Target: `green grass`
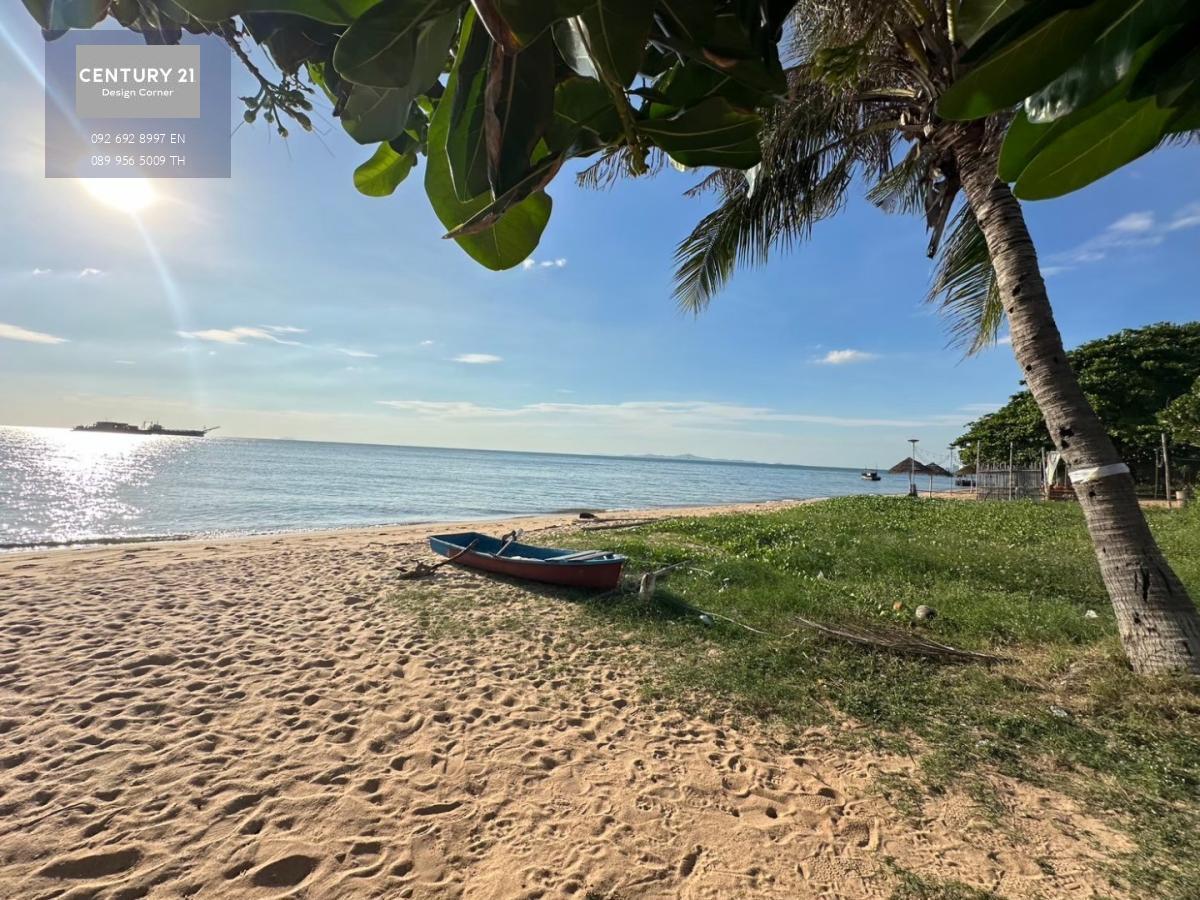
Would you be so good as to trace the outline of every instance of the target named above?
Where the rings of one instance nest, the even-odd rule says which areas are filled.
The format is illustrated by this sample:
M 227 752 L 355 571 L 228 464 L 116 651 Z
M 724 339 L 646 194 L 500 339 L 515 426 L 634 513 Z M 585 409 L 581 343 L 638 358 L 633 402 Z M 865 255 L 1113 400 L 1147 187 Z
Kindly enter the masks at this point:
M 1200 685 L 1185 679 L 1134 677 L 1123 662 L 1114 622 L 1078 508 L 1072 504 L 992 503 L 846 498 L 775 513 L 674 520 L 641 528 L 573 538 L 575 546 L 602 544 L 631 556 L 633 572 L 690 559 L 692 568 L 671 574 L 652 608 L 627 595 L 579 605 L 592 624 L 632 635 L 655 659 L 646 690 L 716 716 L 750 716 L 786 730 L 850 717 L 868 726 L 869 741 L 881 748 L 919 750 L 922 794 L 964 784 L 988 808 L 984 775 L 993 772 L 1066 790 L 1106 819 L 1126 828 L 1140 848 L 1114 876 L 1129 890 L 1156 897 L 1200 897 Z M 960 666 L 870 652 L 795 629 L 795 615 L 832 623 L 878 623 L 921 628 L 945 644 L 999 652 L 1019 662 L 998 667 Z M 1195 597 L 1200 596 L 1200 508 L 1149 512 L 1151 524 L 1169 558 Z M 710 627 L 676 601 L 736 619 L 770 634 L 762 636 L 722 622 Z M 939 613 L 927 627 L 911 624 L 912 610 L 923 603 Z M 975 896 L 938 892 L 914 879 L 903 896 Z M 892 786 L 899 808 L 913 803 L 912 790 Z

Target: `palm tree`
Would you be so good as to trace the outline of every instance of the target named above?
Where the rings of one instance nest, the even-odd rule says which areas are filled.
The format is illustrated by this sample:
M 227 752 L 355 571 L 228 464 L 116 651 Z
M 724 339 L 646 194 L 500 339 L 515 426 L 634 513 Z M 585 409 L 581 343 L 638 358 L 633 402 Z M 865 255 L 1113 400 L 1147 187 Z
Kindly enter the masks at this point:
M 1005 114 L 970 123 L 944 121 L 934 113 L 938 98 L 955 77 L 962 48 L 953 38 L 955 4 L 926 0 L 800 0 L 792 20 L 792 63 L 789 68 L 790 100 L 769 114 L 762 137 L 763 163 L 749 173 L 719 169 L 693 190 L 715 192 L 720 203 L 677 248 L 677 299 L 686 310 L 702 311 L 739 265 L 765 263 L 772 250 L 785 249 L 807 238 L 816 223 L 842 210 L 855 183 L 869 184 L 866 197 L 885 210 L 923 213 L 930 236 L 929 254 L 939 258 L 931 296 L 951 317 L 955 333 L 971 353 L 992 343 L 1003 320 L 1007 317 L 1014 352 L 1056 447 L 1065 455 L 1130 663 L 1138 673 L 1181 671 L 1200 674 L 1200 621 L 1189 595 L 1159 550 L 1137 501 L 1132 478 L 1083 393 L 1068 362 L 1019 201 L 996 175 L 998 148 L 1011 116 Z

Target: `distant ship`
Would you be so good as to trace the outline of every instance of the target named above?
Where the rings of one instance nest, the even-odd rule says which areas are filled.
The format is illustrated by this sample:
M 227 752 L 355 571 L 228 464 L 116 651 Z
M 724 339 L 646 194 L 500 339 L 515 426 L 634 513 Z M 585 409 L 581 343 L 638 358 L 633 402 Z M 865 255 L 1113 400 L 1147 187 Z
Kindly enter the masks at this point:
M 202 437 L 220 426 L 216 426 L 199 429 L 167 429 L 156 423 L 144 423 L 140 427 L 128 423 L 108 421 L 99 421 L 89 425 L 74 426 L 73 431 L 139 435 L 159 435 L 197 437 Z

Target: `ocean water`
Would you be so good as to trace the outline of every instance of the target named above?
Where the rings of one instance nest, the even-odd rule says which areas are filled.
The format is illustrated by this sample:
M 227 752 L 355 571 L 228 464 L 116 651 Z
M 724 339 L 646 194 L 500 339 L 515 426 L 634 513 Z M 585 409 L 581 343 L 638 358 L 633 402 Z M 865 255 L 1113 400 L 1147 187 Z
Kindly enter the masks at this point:
M 79 433 L 63 429 L 0 427 L 0 550 L 138 539 L 319 530 L 357 526 L 476 519 L 570 510 L 636 508 L 906 491 L 907 477 L 885 475 L 878 484 L 861 480 L 858 470 L 665 459 L 652 459 L 228 438 L 192 438 Z

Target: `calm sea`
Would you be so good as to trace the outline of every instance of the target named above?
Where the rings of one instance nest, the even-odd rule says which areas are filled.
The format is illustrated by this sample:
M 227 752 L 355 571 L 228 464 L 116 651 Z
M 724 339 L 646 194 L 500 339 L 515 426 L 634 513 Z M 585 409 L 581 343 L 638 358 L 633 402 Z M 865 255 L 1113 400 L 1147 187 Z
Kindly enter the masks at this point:
M 857 470 L 664 459 L 649 459 L 250 439 L 151 437 L 80 433 L 62 429 L 0 427 L 0 549 L 167 537 L 299 531 L 412 522 L 432 522 L 585 509 L 635 508 L 905 491 L 907 477 L 886 475 L 878 484 L 861 480 Z

